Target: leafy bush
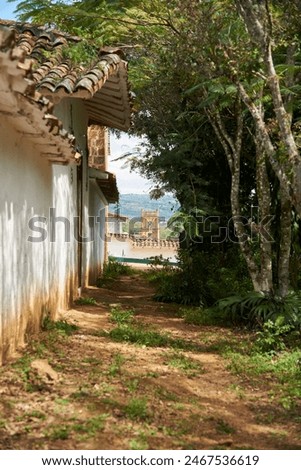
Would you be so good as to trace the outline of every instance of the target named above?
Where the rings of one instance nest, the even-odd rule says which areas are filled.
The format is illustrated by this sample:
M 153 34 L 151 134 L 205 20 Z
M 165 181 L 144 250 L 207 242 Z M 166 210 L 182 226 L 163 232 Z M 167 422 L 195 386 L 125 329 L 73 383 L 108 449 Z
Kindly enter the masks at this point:
M 273 353 L 286 349 L 286 345 L 284 341 L 284 336 L 292 330 L 292 326 L 283 323 L 283 317 L 278 317 L 275 322 L 268 320 L 263 326 L 263 330 L 257 333 L 257 338 L 255 342 L 255 347 L 258 351 L 263 352 Z
M 216 309 L 222 311 L 230 318 L 233 323 L 244 323 L 251 327 L 262 326 L 269 321 L 276 322 L 277 319 L 281 318 L 282 325 L 288 325 L 293 328 L 301 328 L 301 296 L 297 293 L 291 293 L 284 298 L 277 296 L 272 296 L 261 293 L 252 292 L 242 296 L 239 295 L 228 297 L 217 302 Z
M 166 302 L 173 302 L 186 305 L 205 306 L 211 306 L 219 299 L 223 298 L 230 293 L 234 294 L 238 292 L 243 294 L 247 292 L 251 289 L 251 283 L 244 263 L 236 250 L 229 250 L 228 253 L 218 252 L 211 253 L 188 248 L 186 249 L 180 248 L 178 255 L 178 267 L 176 268 L 164 265 L 160 268 L 151 268 L 148 279 L 155 284 L 157 289 L 155 300 Z

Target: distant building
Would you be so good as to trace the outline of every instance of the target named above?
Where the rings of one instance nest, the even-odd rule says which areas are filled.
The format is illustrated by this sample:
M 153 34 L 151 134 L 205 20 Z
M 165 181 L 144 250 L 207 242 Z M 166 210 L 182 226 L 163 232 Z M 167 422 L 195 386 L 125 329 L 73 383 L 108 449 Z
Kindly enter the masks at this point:
M 129 220 L 129 218 L 125 216 L 119 215 L 121 214 L 112 213 L 108 213 L 107 220 L 107 233 L 112 234 L 116 234 L 121 235 L 119 234 L 124 234 L 127 233 L 123 231 L 123 224 Z
M 145 238 L 153 240 L 160 240 L 159 214 L 159 210 L 146 210 L 142 209 L 141 214 L 141 223 L 140 236 L 141 238 Z

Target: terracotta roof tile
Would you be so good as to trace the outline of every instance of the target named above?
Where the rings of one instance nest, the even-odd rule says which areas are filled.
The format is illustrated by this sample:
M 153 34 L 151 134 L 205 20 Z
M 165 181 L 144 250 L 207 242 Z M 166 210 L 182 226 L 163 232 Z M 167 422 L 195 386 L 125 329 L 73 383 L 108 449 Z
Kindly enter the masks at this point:
M 28 24 L 16 23 L 18 22 L 0 20 L 0 25 L 7 26 L 15 32 L 16 41 L 16 45 L 26 52 L 27 57 L 33 61 L 33 80 L 35 81 L 37 89 L 47 96 L 47 93 L 57 93 L 71 95 L 75 95 L 80 92 L 80 97 L 86 99 L 91 99 L 104 85 L 106 81 L 113 77 L 119 77 L 122 81 L 126 80 L 125 74 L 121 78 L 118 74 L 119 69 L 126 70 L 126 63 L 121 59 L 121 50 L 108 47 L 104 48 L 99 58 L 93 66 L 89 68 L 85 68 L 73 65 L 69 60 L 63 58 L 63 53 L 70 45 L 75 44 L 80 41 L 80 38 L 68 35 L 55 30 L 50 30 L 46 28 Z M 130 103 L 131 99 L 128 87 L 121 83 L 119 89 L 120 99 L 124 105 L 124 113 L 128 115 L 126 124 L 121 124 L 122 128 L 129 127 L 130 123 L 131 106 Z M 111 127 L 117 127 L 117 122 Z M 86 91 L 86 95 L 82 94 Z
M 122 58 L 122 52 L 113 48 L 107 48 L 100 53 L 99 60 L 91 67 L 86 69 L 63 58 L 63 49 L 70 44 L 76 44 L 80 39 L 54 30 L 0 19 L 0 114 L 20 132 L 24 137 L 28 136 L 39 150 L 41 155 L 53 162 L 68 163 L 72 161 L 78 162 L 80 157 L 76 150 L 74 137 L 67 132 L 57 117 L 52 114 L 54 103 L 67 96 L 84 100 L 90 120 L 95 123 L 127 131 L 131 122 L 131 97 L 127 80 L 127 64 Z M 110 175 L 110 181 L 102 184 L 110 200 L 116 200 L 118 193 L 114 177 Z
M 11 125 L 25 137 L 28 136 L 39 150 L 41 155 L 51 161 L 63 163 L 68 163 L 71 161 L 77 161 L 80 156 L 76 151 L 75 146 L 75 138 L 63 129 L 63 126 L 59 119 L 51 113 L 54 106 L 52 102 L 36 90 L 36 85 L 32 78 L 32 61 L 27 58 L 26 51 L 16 46 L 15 32 L 0 26 L 0 116 L 5 116 L 6 122 Z
M 91 114 L 90 119 L 105 125 L 127 131 L 131 123 L 131 96 L 127 80 L 127 65 L 123 58 L 123 53 L 118 49 L 110 47 L 105 47 L 100 54 L 99 58 L 89 69 L 73 64 L 63 57 L 64 48 L 81 41 L 81 39 L 58 31 L 25 23 L 26 24 L 10 21 L 0 20 L 0 25 L 8 27 L 15 33 L 15 45 L 24 51 L 28 59 L 32 60 L 32 77 L 38 90 L 46 96 L 56 95 L 60 98 L 70 95 L 87 100 L 87 109 Z M 97 113 L 98 103 L 104 98 L 106 108 L 112 108 L 112 119 L 101 110 Z M 108 95 L 114 97 L 111 101 Z M 107 87 L 111 92 L 106 92 Z

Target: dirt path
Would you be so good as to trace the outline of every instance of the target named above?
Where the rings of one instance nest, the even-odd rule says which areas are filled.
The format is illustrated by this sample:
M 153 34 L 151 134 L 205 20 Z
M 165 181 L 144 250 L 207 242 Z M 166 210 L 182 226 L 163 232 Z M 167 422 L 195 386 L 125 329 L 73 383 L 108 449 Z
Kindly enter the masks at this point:
M 292 423 L 289 416 L 269 401 L 267 389 L 261 387 L 256 389 L 243 378 L 232 375 L 227 369 L 227 363 L 220 353 L 224 342 L 241 339 L 240 335 L 227 329 L 190 326 L 175 316 L 178 306 L 157 303 L 152 300 L 153 291 L 138 274 L 115 281 L 111 287 L 87 290 L 84 296 L 96 299 L 97 305 L 78 306 L 65 314 L 64 319 L 79 328 L 70 332 L 63 322 L 61 327 L 49 324 L 48 329 L 35 338 L 17 360 L 2 369 L 0 383 L 0 449 L 274 449 L 300 448 L 300 424 Z M 157 333 L 150 337 L 150 342 L 158 337 L 169 338 L 167 345 L 158 347 L 133 344 L 121 341 L 120 332 L 124 333 L 141 330 L 141 323 L 144 330 Z M 117 327 L 109 317 L 113 307 L 120 311 L 135 310 L 134 320 L 129 327 L 121 325 L 114 338 L 108 333 Z

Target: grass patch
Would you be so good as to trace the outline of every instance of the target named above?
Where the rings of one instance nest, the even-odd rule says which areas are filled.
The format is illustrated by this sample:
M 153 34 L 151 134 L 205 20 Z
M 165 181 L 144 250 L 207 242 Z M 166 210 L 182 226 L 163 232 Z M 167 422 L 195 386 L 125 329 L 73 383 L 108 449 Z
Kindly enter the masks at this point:
M 145 422 L 144 425 L 144 429 L 140 431 L 138 431 L 138 435 L 133 440 L 132 438 L 129 442 L 129 448 L 132 450 L 144 450 L 149 449 L 148 440 L 149 437 L 158 435 L 157 434 L 157 430 L 155 429 L 149 428 L 147 424 Z
M 129 418 L 133 420 L 145 420 L 149 417 L 149 413 L 147 405 L 147 401 L 146 398 L 133 397 L 135 398 L 131 398 L 124 408 L 125 415 Z
M 110 415 L 106 414 L 101 414 L 88 419 L 83 422 L 77 422 L 75 423 L 56 426 L 51 428 L 50 431 L 45 434 L 45 437 L 51 440 L 66 440 L 70 438 L 72 433 L 80 433 L 80 440 L 95 436 L 96 433 L 103 430 L 105 425 L 105 420 Z
M 216 430 L 221 433 L 229 435 L 235 433 L 235 429 L 232 427 L 226 422 L 222 419 L 219 419 L 217 422 L 216 426 Z
M 102 287 L 106 286 L 121 276 L 126 275 L 133 275 L 135 272 L 135 270 L 129 266 L 118 262 L 111 259 L 109 259 L 109 262 L 104 265 L 104 267 L 103 272 L 101 276 L 97 281 L 97 285 L 98 287 Z
M 55 403 L 62 406 L 66 406 L 70 404 L 70 400 L 65 398 L 56 398 L 55 401 Z
M 54 428 L 48 433 L 44 436 L 52 440 L 66 440 L 69 438 L 71 431 L 71 427 L 67 425 L 61 425 L 63 426 L 58 426 Z
M 204 371 L 203 370 L 199 362 L 190 358 L 189 358 L 182 354 L 178 352 L 177 352 L 167 356 L 165 364 L 166 364 L 173 367 L 183 371 L 187 373 L 195 375 L 196 373 L 200 373 Z
M 231 384 L 229 387 L 229 390 L 233 391 L 239 399 L 244 399 L 246 395 L 245 394 L 244 389 L 239 385 L 235 384 Z
M 105 336 L 116 342 L 126 342 L 143 346 L 152 347 L 170 347 L 175 349 L 190 350 L 199 350 L 200 348 L 196 345 L 190 342 L 180 339 L 175 339 L 166 334 L 163 334 L 153 330 L 148 330 L 146 326 L 140 324 L 132 325 L 124 324 L 115 328 L 108 332 L 104 331 L 100 332 L 100 336 Z
M 76 325 L 71 324 L 64 320 L 54 321 L 49 318 L 50 317 L 45 317 L 45 318 L 43 322 L 42 329 L 45 331 L 55 331 L 63 335 L 69 336 L 79 329 Z
M 226 316 L 223 312 L 219 311 L 214 308 L 192 307 L 183 307 L 179 309 L 179 316 L 183 318 L 185 323 L 200 326 L 208 326 L 213 325 L 211 326 L 219 325 L 224 326 L 230 323 L 226 320 Z
M 120 353 L 118 351 L 113 357 L 112 362 L 109 368 L 108 373 L 109 376 L 114 377 L 119 374 L 121 373 L 121 367 L 126 361 L 125 357 Z
M 128 390 L 132 393 L 136 392 L 138 390 L 140 382 L 138 378 L 134 378 L 129 380 L 125 383 Z
M 92 297 L 81 297 L 75 300 L 75 304 L 80 305 L 97 305 L 97 301 Z
M 83 433 L 86 435 L 85 438 L 93 437 L 98 432 L 103 430 L 105 425 L 105 421 L 109 415 L 107 414 L 102 414 L 96 416 L 89 419 L 83 423 L 77 423 L 72 426 L 72 429 L 76 432 Z
M 115 323 L 119 325 L 124 324 L 131 322 L 135 312 L 134 311 L 133 309 L 123 309 L 119 306 L 111 308 L 110 316 L 110 320 Z
M 271 399 L 276 399 L 285 410 L 293 409 L 296 405 L 296 400 L 301 399 L 301 390 L 300 386 L 301 376 L 301 350 L 295 350 L 293 351 L 285 351 L 277 354 L 277 356 L 264 353 L 260 353 L 251 351 L 249 355 L 236 352 L 227 352 L 225 356 L 229 362 L 228 367 L 231 371 L 238 375 L 243 375 L 254 380 L 269 383 L 271 389 L 270 394 Z
M 129 441 L 129 449 L 132 450 L 147 450 L 148 448 L 148 444 L 146 439 L 137 437 L 139 438 L 135 439 L 133 439 Z
M 33 384 L 31 381 L 31 377 L 30 377 L 32 369 L 31 368 L 31 363 L 33 359 L 33 357 L 28 353 L 27 353 L 16 361 L 13 365 L 13 368 L 17 371 L 18 375 L 21 379 L 24 385 L 24 388 L 26 392 L 33 392 L 38 390 L 42 390 L 43 387 L 41 383 L 41 389 L 38 384 Z
M 161 386 L 160 386 L 155 389 L 155 394 L 159 399 L 169 401 L 177 401 L 179 397 L 174 393 Z
M 87 387 L 80 386 L 78 390 L 70 394 L 70 398 L 73 399 L 78 399 L 78 400 L 89 397 L 91 396 L 91 394 Z

